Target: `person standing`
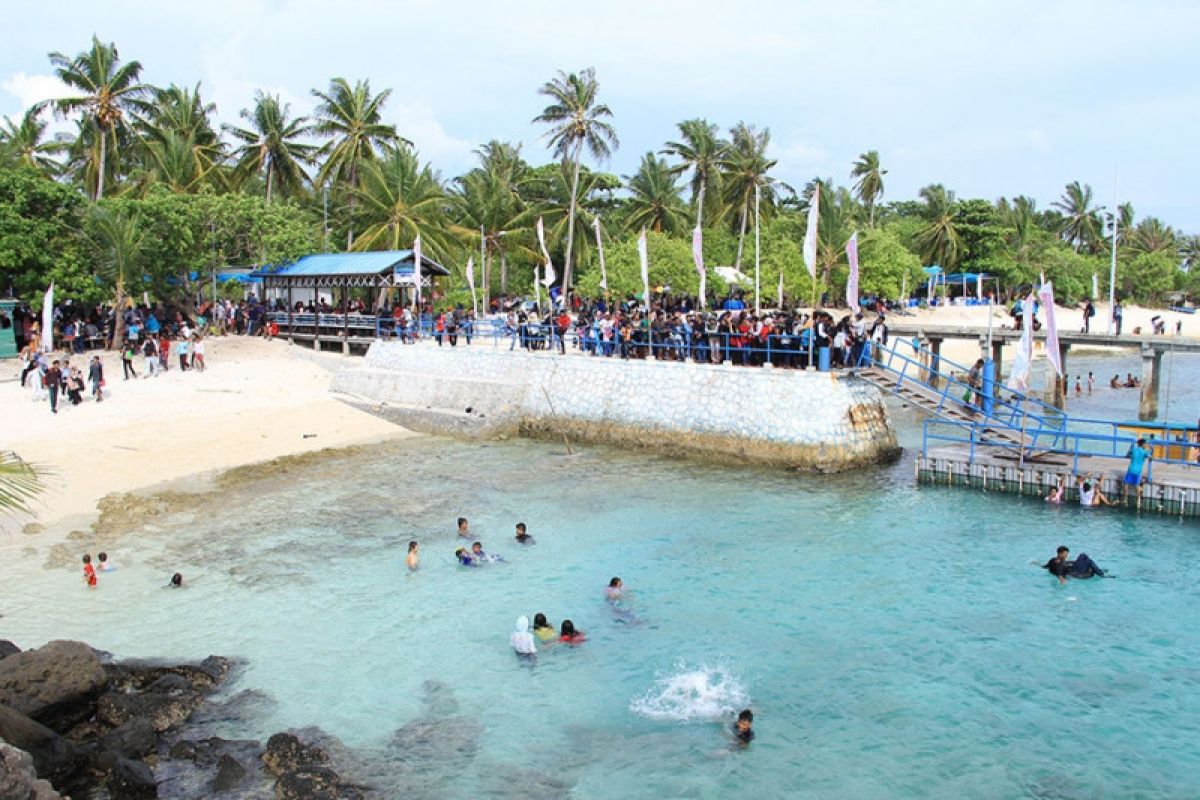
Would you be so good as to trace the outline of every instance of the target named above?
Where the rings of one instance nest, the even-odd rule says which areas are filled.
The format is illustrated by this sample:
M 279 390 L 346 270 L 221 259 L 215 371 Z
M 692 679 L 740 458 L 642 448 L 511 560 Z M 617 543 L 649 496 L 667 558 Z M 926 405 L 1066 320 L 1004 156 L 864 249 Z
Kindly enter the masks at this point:
M 1123 309 L 1119 300 L 1115 302 L 1112 312 L 1113 321 L 1116 335 L 1120 336 L 1121 334 L 1123 318 Z
M 159 372 L 159 361 L 157 352 L 157 348 L 154 337 L 148 336 L 143 344 L 142 349 L 145 371 L 148 376 L 157 376 Z
M 192 351 L 191 356 L 191 367 L 200 372 L 204 372 L 206 368 L 205 359 L 205 345 L 202 337 L 197 336 L 194 342 L 191 346 Z
M 188 345 L 186 339 L 182 338 L 176 343 L 175 351 L 179 361 L 180 372 L 184 372 L 189 369 L 188 361 Z
M 1152 460 L 1152 452 L 1146 445 L 1145 438 L 1139 438 L 1128 452 L 1129 464 L 1123 480 L 1123 493 L 1127 496 L 1130 486 L 1134 487 L 1139 497 L 1141 492 L 1142 472 L 1147 462 Z
M 48 393 L 52 413 L 57 414 L 57 403 L 59 390 L 62 384 L 63 378 L 59 360 L 54 360 L 49 368 L 46 372 L 43 378 L 43 384 Z
M 97 402 L 101 402 L 103 398 L 102 393 L 104 384 L 103 367 L 100 357 L 96 354 L 92 359 L 89 365 L 88 381 L 92 384 L 93 395 Z
M 1095 307 L 1092 300 L 1090 298 L 1086 301 L 1083 313 L 1083 325 L 1082 332 L 1086 333 L 1090 333 L 1090 323 L 1096 312 Z
M 135 353 L 135 345 L 132 340 L 127 340 L 122 350 L 122 361 L 124 380 L 128 380 L 131 374 L 134 379 L 138 379 L 138 375 L 135 371 L 133 361 Z

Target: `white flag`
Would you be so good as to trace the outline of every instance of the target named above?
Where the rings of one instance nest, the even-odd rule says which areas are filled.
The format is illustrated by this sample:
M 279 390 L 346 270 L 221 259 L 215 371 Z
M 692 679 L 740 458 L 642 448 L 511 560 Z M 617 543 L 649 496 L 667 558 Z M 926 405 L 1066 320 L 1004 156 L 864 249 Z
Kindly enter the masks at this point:
M 784 274 L 782 268 L 780 271 L 777 290 L 777 307 L 782 310 L 784 303 Z
M 1022 302 L 1022 336 L 1015 354 L 1012 370 L 1007 384 L 1008 388 L 1023 393 L 1028 392 L 1028 383 L 1032 358 L 1032 343 L 1033 309 L 1036 299 L 1035 295 L 1031 292 Z
M 646 230 L 643 228 L 640 234 L 637 245 L 641 269 L 641 273 L 644 289 L 644 300 L 648 310 L 650 307 L 650 288 L 648 270 L 648 259 L 646 235 Z
M 1092 277 L 1092 299 L 1095 300 L 1099 299 L 1100 295 L 1099 291 L 1098 276 L 1094 273 Z
M 473 293 L 475 289 L 474 269 L 473 262 L 473 257 L 469 257 L 466 267 L 466 279 L 470 290 Z
M 695 266 L 699 276 L 699 305 L 702 310 L 705 307 L 706 283 L 706 271 L 704 266 L 702 230 L 698 224 L 693 232 L 692 253 Z
M 605 259 L 602 239 L 601 222 L 598 214 L 594 219 L 594 229 L 598 252 L 600 269 L 601 273 L 600 288 L 607 291 L 608 287 Z
M 984 273 L 980 272 L 982 273 L 977 273 L 976 280 L 977 284 L 976 289 L 977 300 L 982 300 L 983 296 L 983 292 L 982 288 L 984 276 Z
M 545 260 L 545 276 L 540 283 L 548 287 L 551 286 L 556 278 L 556 275 L 545 241 L 543 219 L 539 217 L 536 224 L 536 230 L 540 247 Z
M 418 234 L 413 245 L 414 273 L 415 299 L 417 304 L 420 304 L 422 297 L 421 276 L 422 272 L 421 259 L 421 248 L 420 235 Z
M 1056 325 L 1053 287 L 1052 282 L 1043 285 L 1038 294 L 1042 308 L 1045 313 L 1046 325 L 1046 355 L 1047 359 L 1059 377 L 1063 376 L 1062 364 Z
M 820 189 L 821 184 L 817 183 L 812 196 L 807 221 L 807 226 L 803 246 L 803 257 L 810 276 L 815 281 L 816 277 Z
M 41 348 L 43 352 L 53 352 L 53 319 L 54 297 L 54 285 L 52 281 L 44 296 L 42 312 Z M 123 325 L 123 309 L 115 309 L 116 325 Z
M 1045 276 L 1044 271 L 1039 271 L 1039 287 L 1046 285 L 1046 280 Z
M 849 271 L 846 293 L 848 306 L 855 313 L 859 313 L 859 265 L 857 235 L 856 230 L 846 244 L 846 251 L 848 259 Z

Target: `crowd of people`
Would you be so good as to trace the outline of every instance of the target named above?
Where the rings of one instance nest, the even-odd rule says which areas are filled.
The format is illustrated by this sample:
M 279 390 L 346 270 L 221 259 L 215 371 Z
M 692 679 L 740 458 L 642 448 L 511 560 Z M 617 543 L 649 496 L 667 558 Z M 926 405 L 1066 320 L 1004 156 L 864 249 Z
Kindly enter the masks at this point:
M 518 617 L 509 639 L 510 647 L 524 665 L 534 666 L 540 645 L 543 649 L 558 645 L 573 647 L 583 645 L 587 640 L 587 634 L 569 618 L 564 618 L 557 627 L 550 622 L 545 612 L 536 612 L 532 618 L 524 614 Z M 461 568 L 478 568 L 506 562 L 501 555 L 485 552 L 481 541 L 475 539 L 467 517 L 458 517 L 455 535 L 456 541 L 471 540 L 470 547 L 458 546 L 454 552 L 455 563 Z M 604 600 L 610 607 L 616 621 L 628 624 L 640 624 L 640 620 L 630 607 L 631 595 L 620 577 L 614 575 L 603 589 Z M 739 713 L 730 730 L 730 737 L 736 746 L 746 746 L 754 737 L 752 711 L 746 708 Z M 420 571 L 420 543 L 414 539 L 407 544 L 406 566 L 411 574 Z M 524 521 L 515 525 L 514 542 L 521 547 L 527 547 L 537 544 Z

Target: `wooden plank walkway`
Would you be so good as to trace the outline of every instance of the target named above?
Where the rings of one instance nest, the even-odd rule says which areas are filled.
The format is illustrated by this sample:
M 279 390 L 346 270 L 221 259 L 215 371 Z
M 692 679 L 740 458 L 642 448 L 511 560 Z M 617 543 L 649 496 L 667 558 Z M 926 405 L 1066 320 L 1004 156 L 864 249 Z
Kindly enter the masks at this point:
M 1045 497 L 1063 479 L 1067 487 L 1063 502 L 1079 503 L 1072 456 L 1064 454 L 1048 454 L 1020 465 L 1011 449 L 976 446 L 973 461 L 968 445 L 953 444 L 932 448 L 918 457 L 916 465 L 917 481 L 924 484 L 969 487 L 981 490 Z M 1100 456 L 1080 456 L 1078 474 L 1095 477 L 1103 493 L 1117 507 L 1184 517 L 1200 517 L 1200 467 L 1162 463 L 1153 464 L 1152 479 L 1144 484 L 1140 499 L 1133 493 L 1123 495 L 1123 481 L 1128 459 Z

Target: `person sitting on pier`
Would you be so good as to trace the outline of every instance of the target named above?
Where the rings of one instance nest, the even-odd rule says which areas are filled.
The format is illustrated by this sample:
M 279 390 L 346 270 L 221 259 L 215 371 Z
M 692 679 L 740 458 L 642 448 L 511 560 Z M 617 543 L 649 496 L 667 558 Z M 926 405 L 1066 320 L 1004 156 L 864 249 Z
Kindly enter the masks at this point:
M 1100 488 L 1098 483 L 1093 483 L 1090 475 L 1082 476 L 1077 478 L 1079 489 L 1079 498 L 1081 507 L 1097 507 L 1107 505 L 1111 505 L 1111 503 L 1105 496 Z
M 1073 561 L 1069 560 L 1069 549 L 1065 546 L 1059 546 L 1056 552 L 1056 556 L 1048 561 L 1043 567 L 1058 578 L 1060 584 L 1065 583 L 1067 578 L 1086 579 L 1096 576 L 1105 577 L 1105 572 L 1086 555 L 1082 553 Z

